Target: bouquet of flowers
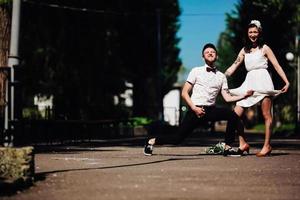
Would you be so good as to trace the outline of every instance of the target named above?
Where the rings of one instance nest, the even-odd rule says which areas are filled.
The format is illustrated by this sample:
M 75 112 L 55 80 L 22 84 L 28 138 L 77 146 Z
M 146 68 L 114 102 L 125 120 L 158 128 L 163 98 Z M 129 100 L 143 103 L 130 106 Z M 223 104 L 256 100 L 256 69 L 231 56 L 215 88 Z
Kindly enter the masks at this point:
M 215 145 L 211 147 L 206 148 L 205 150 L 206 154 L 212 154 L 216 155 L 219 154 L 223 154 L 225 148 L 225 144 L 224 142 L 220 142 Z

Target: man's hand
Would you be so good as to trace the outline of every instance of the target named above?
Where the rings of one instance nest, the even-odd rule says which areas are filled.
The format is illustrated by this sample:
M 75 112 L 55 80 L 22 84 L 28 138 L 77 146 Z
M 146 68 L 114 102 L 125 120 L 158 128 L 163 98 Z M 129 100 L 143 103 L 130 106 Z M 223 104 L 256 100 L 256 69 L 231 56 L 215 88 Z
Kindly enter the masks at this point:
M 252 90 L 248 90 L 246 93 L 245 97 L 243 98 L 246 98 L 253 95 L 254 91 Z
M 205 109 L 203 107 L 199 107 L 195 106 L 192 110 L 193 110 L 198 118 L 203 117 L 201 116 L 205 115 Z

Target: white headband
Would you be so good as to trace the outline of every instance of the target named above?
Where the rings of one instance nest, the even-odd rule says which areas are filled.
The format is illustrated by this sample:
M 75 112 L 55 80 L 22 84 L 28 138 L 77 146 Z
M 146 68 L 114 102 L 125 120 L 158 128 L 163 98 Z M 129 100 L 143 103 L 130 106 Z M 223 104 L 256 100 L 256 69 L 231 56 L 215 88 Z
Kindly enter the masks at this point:
M 250 24 L 254 24 L 257 28 L 262 29 L 262 27 L 260 21 L 256 20 L 251 20 Z

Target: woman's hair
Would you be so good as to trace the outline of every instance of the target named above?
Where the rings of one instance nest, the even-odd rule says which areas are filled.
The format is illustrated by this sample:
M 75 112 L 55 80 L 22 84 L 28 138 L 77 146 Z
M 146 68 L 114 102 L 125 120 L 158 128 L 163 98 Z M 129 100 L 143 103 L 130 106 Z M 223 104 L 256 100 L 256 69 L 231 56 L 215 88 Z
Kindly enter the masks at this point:
M 257 41 L 257 44 L 260 49 L 263 47 L 264 43 L 262 32 L 262 29 L 260 25 L 259 27 L 254 23 L 252 23 L 252 20 L 248 26 L 246 34 L 246 41 L 245 45 L 244 50 L 246 53 L 249 53 L 252 47 L 252 43 L 248 36 L 248 32 L 249 28 L 257 27 L 256 28 L 258 29 L 259 33 Z

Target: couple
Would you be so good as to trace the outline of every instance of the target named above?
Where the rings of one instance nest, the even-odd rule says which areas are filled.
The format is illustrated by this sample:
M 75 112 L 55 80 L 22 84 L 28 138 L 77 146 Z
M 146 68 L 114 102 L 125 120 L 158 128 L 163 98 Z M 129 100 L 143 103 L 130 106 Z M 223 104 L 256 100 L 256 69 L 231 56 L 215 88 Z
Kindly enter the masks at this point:
M 272 119 L 271 111 L 272 103 L 271 97 L 287 91 L 289 87 L 289 82 L 285 74 L 272 51 L 267 45 L 262 42 L 262 28 L 259 20 L 252 20 L 248 26 L 247 32 L 248 38 L 245 46 L 240 52 L 235 62 L 226 70 L 225 74 L 217 70 L 214 64 L 217 59 L 217 51 L 214 45 L 209 43 L 203 46 L 202 55 L 205 62 L 203 67 L 194 67 L 189 74 L 186 82 L 183 87 L 181 95 L 189 107 L 189 109 L 179 127 L 175 144 L 179 143 L 200 124 L 204 121 L 215 121 L 226 120 L 227 124 L 225 136 L 225 145 L 224 156 L 241 156 L 245 152 L 249 153 L 250 147 L 246 141 L 244 135 L 244 127 L 241 118 L 245 108 L 250 107 L 261 102 L 262 111 L 265 122 L 265 140 L 263 148 L 255 155 L 258 157 L 263 157 L 271 154 L 272 149 L 270 143 Z M 230 76 L 240 65 L 244 61 L 248 72 L 244 83 L 238 88 L 230 90 L 228 88 L 227 80 L 225 75 Z M 268 65 L 268 61 L 270 61 L 279 75 L 286 84 L 281 90 L 274 90 L 273 82 L 267 70 Z M 158 137 L 147 139 L 144 149 L 144 155 L 152 155 L 153 148 L 154 144 L 163 144 L 163 138 Z M 216 107 L 215 103 L 219 91 L 226 102 L 237 102 L 234 112 L 227 108 Z M 239 137 L 239 146 L 238 150 L 233 149 L 231 145 L 234 141 L 236 132 Z M 190 90 L 192 93 L 190 97 Z

